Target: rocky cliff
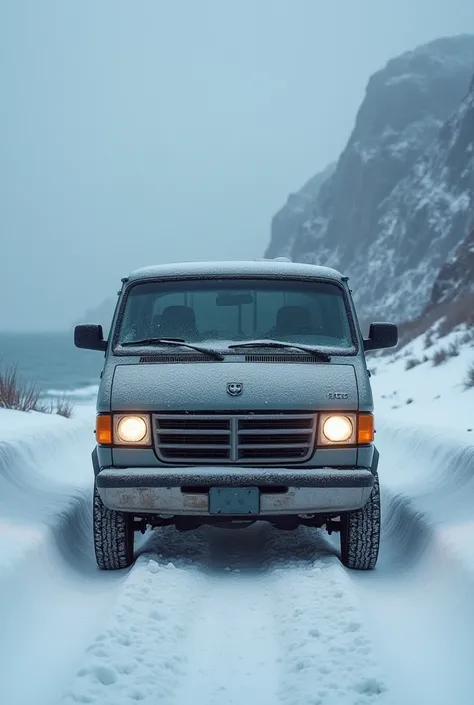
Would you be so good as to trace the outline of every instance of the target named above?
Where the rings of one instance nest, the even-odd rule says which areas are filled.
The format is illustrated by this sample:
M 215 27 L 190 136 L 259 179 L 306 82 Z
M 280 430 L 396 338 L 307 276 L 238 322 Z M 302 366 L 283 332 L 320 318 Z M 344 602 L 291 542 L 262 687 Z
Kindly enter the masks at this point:
M 393 318 L 404 320 L 418 315 L 429 302 L 438 273 L 465 237 L 474 206 L 474 84 L 471 79 L 474 68 L 474 36 L 460 36 L 437 40 L 394 59 L 370 79 L 364 100 L 358 113 L 354 130 L 332 176 L 322 183 L 312 204 L 306 207 L 312 214 L 300 225 L 296 236 L 289 227 L 286 238 L 281 230 L 272 229 L 272 256 L 291 253 L 293 260 L 321 263 L 341 269 L 350 275 L 356 301 L 362 318 Z
M 434 306 L 451 301 L 456 301 L 470 293 L 474 293 L 474 231 L 473 229 L 440 270 L 434 284 L 429 305 Z
M 285 205 L 272 219 L 271 232 L 271 241 L 265 253 L 265 257 L 290 256 L 296 238 L 300 228 L 311 216 L 317 198 L 322 185 L 333 175 L 337 164 L 332 164 L 310 179 L 298 192 L 290 194 Z

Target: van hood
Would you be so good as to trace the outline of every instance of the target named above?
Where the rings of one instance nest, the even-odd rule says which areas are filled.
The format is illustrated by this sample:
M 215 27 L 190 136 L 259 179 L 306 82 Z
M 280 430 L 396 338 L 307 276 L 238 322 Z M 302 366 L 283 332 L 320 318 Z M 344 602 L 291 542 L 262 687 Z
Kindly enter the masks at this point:
M 259 411 L 354 410 L 358 410 L 359 405 L 356 375 L 353 365 L 332 363 L 325 364 L 233 363 L 205 363 L 187 364 L 118 364 L 115 368 L 111 393 L 111 411 L 224 411 L 228 412 Z

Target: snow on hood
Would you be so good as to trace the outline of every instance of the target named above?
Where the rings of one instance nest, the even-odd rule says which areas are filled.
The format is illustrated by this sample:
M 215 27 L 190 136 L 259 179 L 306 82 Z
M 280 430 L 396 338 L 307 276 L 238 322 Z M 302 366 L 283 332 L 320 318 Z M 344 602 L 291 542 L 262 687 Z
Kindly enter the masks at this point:
M 354 367 L 349 364 L 308 364 L 195 363 L 191 364 L 158 364 L 116 365 L 111 396 L 111 410 L 123 411 L 152 410 L 195 410 L 208 411 L 285 410 L 340 409 L 353 410 L 358 408 L 358 394 Z M 227 383 L 243 383 L 243 394 L 234 398 L 227 393 Z M 330 393 L 348 394 L 346 399 L 333 401 L 328 398 Z

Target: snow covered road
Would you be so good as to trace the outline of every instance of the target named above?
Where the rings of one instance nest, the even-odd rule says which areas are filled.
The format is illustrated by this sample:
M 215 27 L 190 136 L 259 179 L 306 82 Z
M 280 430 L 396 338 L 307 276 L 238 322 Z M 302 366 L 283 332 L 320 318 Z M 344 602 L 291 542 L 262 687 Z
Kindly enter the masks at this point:
M 88 702 L 104 704 L 121 702 L 217 704 L 223 702 L 233 705 L 244 702 L 268 705 L 275 703 L 369 703 L 386 692 L 386 685 L 365 629 L 352 586 L 327 544 L 309 531 L 283 536 L 264 526 L 258 526 L 246 531 L 230 533 L 209 529 L 188 537 L 180 537 L 171 529 L 154 537 L 125 582 L 120 596 L 104 630 L 100 632 L 86 655 L 65 699 L 66 703 Z
M 382 550 L 377 570 L 368 574 L 346 571 L 338 561 L 338 537 L 306 529 L 291 533 L 278 532 L 263 524 L 235 532 L 208 528 L 182 535 L 168 527 L 145 538 L 135 567 L 113 574 L 96 571 L 91 542 L 90 420 L 70 422 L 45 418 L 37 428 L 10 414 L 12 428 L 20 420 L 25 426 L 0 445 L 0 698 L 1 705 L 46 705 L 152 703 L 209 705 L 246 703 L 258 705 L 409 705 L 417 703 L 473 705 L 474 677 L 469 654 L 474 641 L 474 500 L 474 450 L 463 438 L 382 423 L 377 439 L 383 461 L 380 469 L 384 501 Z

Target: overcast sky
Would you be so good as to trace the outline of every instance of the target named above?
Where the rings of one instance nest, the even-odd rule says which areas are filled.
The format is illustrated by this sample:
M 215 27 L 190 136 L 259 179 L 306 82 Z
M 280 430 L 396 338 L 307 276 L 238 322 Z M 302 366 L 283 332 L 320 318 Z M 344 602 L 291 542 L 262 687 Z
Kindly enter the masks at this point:
M 339 155 L 350 133 L 369 75 L 397 54 L 437 37 L 474 31 L 474 0 L 122 0 L 0 0 L 0 330 L 62 329 L 118 289 L 120 278 L 139 265 L 191 259 L 246 259 L 262 255 L 268 241 L 271 217 L 293 190 Z

